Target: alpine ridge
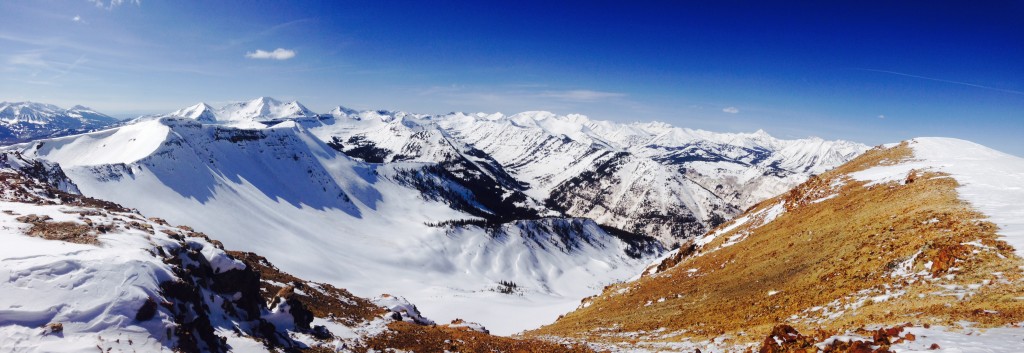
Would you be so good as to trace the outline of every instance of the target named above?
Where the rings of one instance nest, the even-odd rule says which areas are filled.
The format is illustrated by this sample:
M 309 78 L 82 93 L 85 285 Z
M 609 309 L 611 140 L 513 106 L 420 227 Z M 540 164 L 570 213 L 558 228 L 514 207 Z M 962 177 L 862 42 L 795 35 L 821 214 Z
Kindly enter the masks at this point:
M 1020 293 L 1024 293 L 1021 208 L 1009 201 L 1024 198 L 1018 186 L 1024 176 L 1024 160 L 963 140 L 944 138 L 920 138 L 878 147 L 839 167 L 817 176 L 779 196 L 761 202 L 737 218 L 689 242 L 652 265 L 637 279 L 608 287 L 553 324 L 529 333 L 536 337 L 558 337 L 585 340 L 593 346 L 624 351 L 738 351 L 758 349 L 762 352 L 824 351 L 829 352 L 891 352 L 948 349 L 952 351 L 1015 351 L 1024 335 L 1019 325 L 1024 319 Z

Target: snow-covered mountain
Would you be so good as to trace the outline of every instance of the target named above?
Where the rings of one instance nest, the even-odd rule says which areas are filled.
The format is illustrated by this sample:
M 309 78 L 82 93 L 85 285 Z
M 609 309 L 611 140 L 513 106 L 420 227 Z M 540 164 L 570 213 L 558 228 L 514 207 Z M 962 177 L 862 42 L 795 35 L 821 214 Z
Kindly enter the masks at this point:
M 116 203 L 80 196 L 58 166 L 26 158 L 18 153 L 0 152 L 0 231 L 0 273 L 6 278 L 0 284 L 0 351 L 9 352 L 229 352 L 352 352 L 397 350 L 412 351 L 513 351 L 513 347 L 530 351 L 587 351 L 550 342 L 490 336 L 481 325 L 460 320 L 445 325 L 423 317 L 415 305 L 400 297 L 383 295 L 368 300 L 327 283 L 311 282 L 282 271 L 259 254 L 226 251 L 221 243 L 186 226 L 174 226 L 159 218 L 147 218 Z
M 459 318 L 480 322 L 495 332 L 507 334 L 548 322 L 606 284 L 630 277 L 661 248 L 651 241 L 607 232 L 591 220 L 575 218 L 539 218 L 529 202 L 502 194 L 517 187 L 500 185 L 498 176 L 483 178 L 486 158 L 462 159 L 459 165 L 470 167 L 462 177 L 433 163 L 406 161 L 384 165 L 363 163 L 336 151 L 305 128 L 289 120 L 267 128 L 245 129 L 181 118 L 157 118 L 90 134 L 52 139 L 16 147 L 23 155 L 59 164 L 84 194 L 112 201 L 182 224 L 188 224 L 236 249 L 261 253 L 288 271 L 306 278 L 342 286 L 360 295 L 372 296 L 384 291 L 407 297 L 418 303 L 425 314 L 444 321 Z M 511 216 L 520 211 L 522 217 L 515 220 L 487 215 Z M 502 283 L 514 283 L 514 290 L 502 292 Z
M 114 124 L 118 120 L 83 106 L 75 106 L 69 109 L 64 109 L 55 105 L 31 102 L 0 102 L 0 142 L 5 144 L 41 138 L 67 135 L 85 132 Z
M 217 114 L 212 107 L 205 103 L 198 103 L 198 104 L 169 113 L 167 116 L 172 117 L 177 117 L 195 120 L 200 122 L 209 123 L 215 123 L 217 120 Z
M 751 134 L 717 134 L 656 123 L 619 124 L 592 120 L 580 115 L 559 116 L 541 111 L 513 115 L 456 113 L 435 116 L 385 111 L 356 111 L 340 107 L 318 116 L 296 102 L 284 103 L 265 97 L 218 108 L 202 103 L 163 115 L 144 117 L 119 127 L 84 135 L 52 139 L 14 147 L 25 156 L 59 164 L 85 195 L 112 201 L 182 224 L 189 224 L 234 248 L 261 253 L 291 272 L 310 279 L 341 285 L 367 297 L 386 291 L 406 296 L 420 304 L 425 314 L 444 320 L 459 317 L 482 322 L 497 333 L 509 333 L 546 323 L 604 285 L 632 276 L 653 255 L 732 217 L 747 206 L 859 153 L 864 146 L 840 141 L 775 139 L 762 132 Z M 503 293 L 502 283 L 515 283 L 515 293 Z
M 317 117 L 317 115 L 298 102 L 282 102 L 269 97 L 260 97 L 249 101 L 232 103 L 216 109 L 205 103 L 201 103 L 166 114 L 153 116 L 148 118 L 170 117 L 191 119 L 206 123 L 217 123 L 228 124 L 243 127 L 260 127 L 266 124 L 271 124 L 287 120 Z
M 582 115 L 561 116 L 548 112 L 528 112 L 511 115 L 454 113 L 436 116 L 384 111 L 356 111 L 339 106 L 320 119 L 303 122 L 313 133 L 347 154 L 370 162 L 383 163 L 401 160 L 441 163 L 456 155 L 486 157 L 488 164 L 520 181 L 522 193 L 552 210 L 572 216 L 591 218 L 602 224 L 638 234 L 655 237 L 668 246 L 699 234 L 759 201 L 785 191 L 808 178 L 849 160 L 868 148 L 863 145 L 845 141 L 828 141 L 817 138 L 797 140 L 779 140 L 762 131 L 750 134 L 724 134 L 673 127 L 663 123 L 620 124 L 606 121 L 593 121 Z
M 575 311 L 530 335 L 580 340 L 611 351 L 644 351 L 877 352 L 947 351 L 952 352 L 1019 352 L 1023 335 L 1024 305 L 1019 294 L 1024 292 L 1024 185 L 1024 160 L 968 141 L 948 138 L 920 138 L 878 147 L 779 196 L 760 202 L 737 218 L 683 245 L 633 280 L 607 287 L 600 295 L 584 300 Z

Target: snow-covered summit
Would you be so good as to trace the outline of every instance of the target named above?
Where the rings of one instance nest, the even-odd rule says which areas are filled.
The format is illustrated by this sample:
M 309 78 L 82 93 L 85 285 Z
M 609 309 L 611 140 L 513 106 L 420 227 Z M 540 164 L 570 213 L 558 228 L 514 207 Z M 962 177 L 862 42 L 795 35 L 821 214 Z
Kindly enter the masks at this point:
M 205 103 L 198 103 L 196 105 L 181 109 L 167 115 L 170 116 L 196 120 L 202 122 L 212 123 L 217 121 L 217 117 L 214 108 Z
M 217 113 L 218 120 L 225 121 L 255 121 L 260 122 L 310 117 L 317 115 L 311 111 L 297 101 L 286 102 L 282 102 L 269 97 L 260 97 L 249 101 L 230 104 L 219 109 Z
M 259 97 L 252 100 L 232 103 L 226 105 L 220 108 L 215 108 L 205 103 L 201 103 L 166 114 L 150 116 L 143 118 L 162 118 L 167 117 L 191 119 L 206 123 L 217 123 L 249 127 L 262 127 L 266 125 L 288 120 L 317 117 L 317 114 L 313 112 L 297 101 L 284 102 L 268 97 Z

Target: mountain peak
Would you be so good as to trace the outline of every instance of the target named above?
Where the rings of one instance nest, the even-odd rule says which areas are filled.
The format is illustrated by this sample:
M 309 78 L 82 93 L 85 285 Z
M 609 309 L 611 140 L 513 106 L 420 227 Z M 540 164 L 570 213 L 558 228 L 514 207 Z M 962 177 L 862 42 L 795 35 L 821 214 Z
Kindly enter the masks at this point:
M 264 104 L 279 105 L 282 103 L 281 102 L 271 97 L 265 96 L 261 96 L 249 101 L 248 103 L 251 104 Z
M 178 110 L 169 114 L 170 116 L 190 119 L 205 122 L 215 122 L 217 119 L 213 108 L 204 102 L 200 102 L 192 106 Z
M 343 106 L 339 105 L 329 111 L 327 114 L 332 116 L 336 118 L 343 117 L 356 117 L 360 113 L 353 109 Z
M 262 96 L 251 100 L 232 103 L 218 109 L 212 107 L 205 103 L 201 103 L 164 115 L 165 116 L 189 118 L 209 123 L 222 122 L 254 122 L 259 123 L 298 118 L 313 117 L 317 115 L 297 101 L 285 103 L 270 97 Z

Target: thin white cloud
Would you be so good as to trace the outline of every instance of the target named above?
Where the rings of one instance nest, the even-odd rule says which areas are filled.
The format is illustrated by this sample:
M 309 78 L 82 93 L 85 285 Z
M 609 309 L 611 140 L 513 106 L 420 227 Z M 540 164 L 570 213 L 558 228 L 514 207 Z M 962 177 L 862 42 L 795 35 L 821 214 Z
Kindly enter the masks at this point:
M 92 3 L 97 7 L 103 9 L 109 10 L 122 5 L 127 4 L 134 4 L 137 6 L 141 6 L 141 0 L 106 0 L 108 1 L 101 0 L 88 0 Z
M 11 66 L 20 66 L 41 69 L 48 69 L 49 67 L 46 61 L 42 59 L 41 52 L 35 51 L 30 51 L 11 55 L 7 57 L 7 64 Z
M 252 52 L 248 52 L 245 56 L 252 59 L 263 59 L 282 60 L 286 60 L 295 57 L 296 53 L 295 51 L 281 48 L 278 48 L 272 51 L 257 50 Z
M 722 110 L 723 112 L 732 114 L 736 114 L 740 112 L 740 111 L 738 108 L 730 106 L 723 109 Z
M 887 117 L 884 115 L 878 115 L 878 118 L 880 119 L 884 119 Z
M 580 101 L 589 102 L 603 99 L 616 98 L 626 96 L 622 93 L 587 90 L 569 90 L 567 91 L 548 91 L 541 94 L 541 96 L 559 99 L 569 101 Z
M 82 20 L 80 16 L 78 15 L 77 15 L 72 18 L 72 21 L 77 22 L 81 22 Z
M 967 82 L 956 81 L 910 74 L 892 71 L 863 68 L 853 68 L 853 70 L 867 71 L 901 76 L 926 80 L 945 83 L 991 90 L 996 91 L 1013 94 L 1024 95 L 1024 91 L 1013 90 L 976 84 Z

